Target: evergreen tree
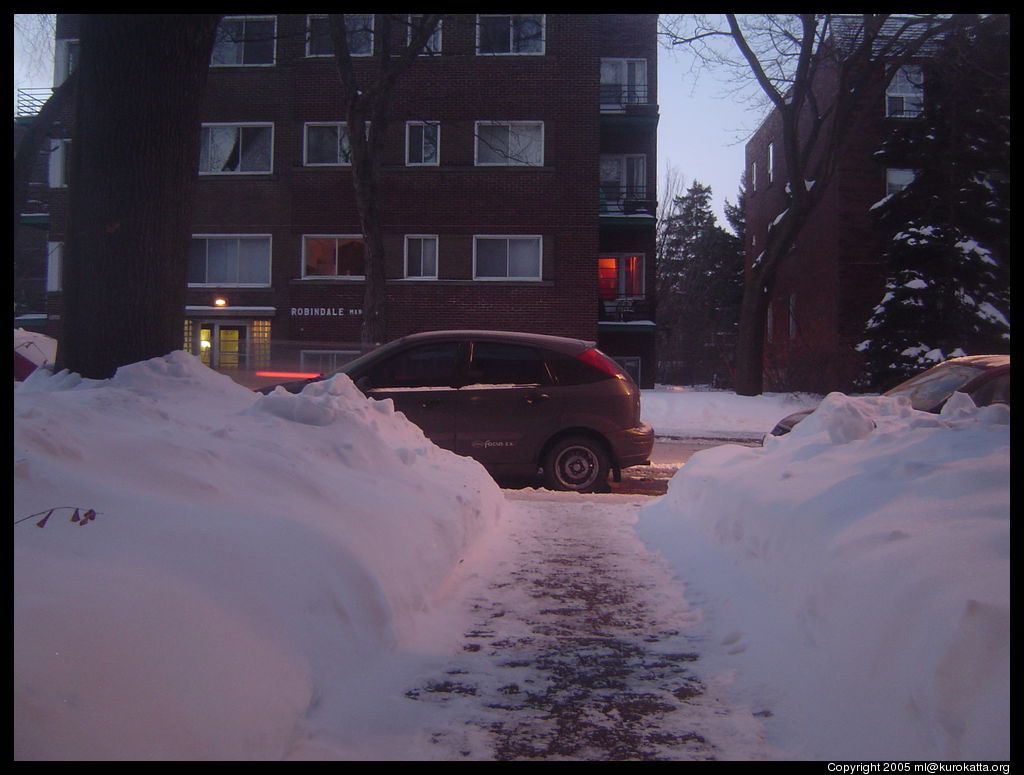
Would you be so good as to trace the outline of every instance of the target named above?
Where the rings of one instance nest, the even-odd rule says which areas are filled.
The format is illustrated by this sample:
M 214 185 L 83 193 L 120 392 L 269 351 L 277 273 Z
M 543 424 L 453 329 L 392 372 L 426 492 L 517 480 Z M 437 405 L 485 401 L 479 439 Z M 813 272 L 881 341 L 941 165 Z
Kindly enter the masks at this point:
M 945 39 L 941 51 L 922 65 L 925 94 L 924 111 L 920 119 L 901 122 L 877 156 L 886 167 L 914 170 L 914 181 L 877 207 L 878 223 L 892 235 L 885 256 L 889 269 L 884 295 L 867 324 L 865 338 L 858 349 L 866 355 L 868 376 L 864 387 L 885 388 L 941 360 L 958 355 L 1009 351 L 1010 311 L 1009 269 L 1010 35 L 1008 16 L 992 16 Z
M 659 318 L 662 323 L 660 347 L 661 381 L 676 382 L 725 382 L 730 365 L 742 291 L 742 246 L 737 238 L 717 225 L 711 206 L 711 188 L 695 181 L 684 195 L 675 197 L 671 211 L 664 220 L 658 269 Z

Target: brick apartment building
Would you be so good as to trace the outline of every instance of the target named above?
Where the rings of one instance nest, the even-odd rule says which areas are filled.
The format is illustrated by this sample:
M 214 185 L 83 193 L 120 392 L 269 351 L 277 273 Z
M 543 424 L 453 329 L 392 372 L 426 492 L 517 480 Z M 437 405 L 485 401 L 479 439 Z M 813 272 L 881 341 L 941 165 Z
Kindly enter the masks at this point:
M 447 14 L 433 40 L 398 85 L 382 173 L 384 228 L 387 253 L 387 339 L 431 329 L 476 328 L 538 332 L 596 340 L 647 386 L 653 384 L 656 133 L 656 15 L 652 14 Z M 222 28 L 230 33 L 215 46 L 205 95 L 183 346 L 213 367 L 243 377 L 264 370 L 322 372 L 358 353 L 363 299 L 363 245 L 355 205 L 339 81 L 323 16 L 312 14 L 256 14 L 224 17 Z M 60 172 L 67 144 L 57 140 L 50 155 L 50 330 L 59 335 L 59 265 L 66 197 Z M 57 81 L 74 65 L 77 15 L 57 17 Z M 360 31 L 348 40 L 358 68 L 373 68 L 373 36 Z M 375 15 L 367 14 L 360 23 L 372 30 Z
M 833 179 L 790 255 L 779 267 L 767 322 L 764 365 L 766 389 L 805 390 L 819 392 L 851 389 L 864 368 L 855 346 L 864 339 L 864 325 L 882 296 L 886 268 L 881 259 L 885 237 L 872 222 L 871 207 L 910 182 L 914 174 L 909 170 L 883 168 L 873 157 L 894 124 L 920 115 L 924 99 L 919 66 L 909 65 L 898 71 L 878 100 L 860 107 L 849 145 L 838 160 Z M 787 206 L 786 189 L 790 181 L 781 149 L 781 119 L 773 110 L 746 145 L 746 253 L 748 266 L 763 249 L 769 226 Z M 836 70 L 823 66 L 813 88 L 820 105 L 827 105 L 837 89 Z

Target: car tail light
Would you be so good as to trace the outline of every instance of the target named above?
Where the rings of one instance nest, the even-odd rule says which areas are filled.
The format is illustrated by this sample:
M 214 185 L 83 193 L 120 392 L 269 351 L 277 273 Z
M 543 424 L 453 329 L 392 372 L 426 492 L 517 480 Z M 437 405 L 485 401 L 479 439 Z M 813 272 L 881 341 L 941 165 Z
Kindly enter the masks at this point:
M 578 360 L 588 364 L 609 375 L 625 381 L 628 377 L 617 363 L 600 351 L 595 348 L 591 348 L 586 350 L 577 356 Z

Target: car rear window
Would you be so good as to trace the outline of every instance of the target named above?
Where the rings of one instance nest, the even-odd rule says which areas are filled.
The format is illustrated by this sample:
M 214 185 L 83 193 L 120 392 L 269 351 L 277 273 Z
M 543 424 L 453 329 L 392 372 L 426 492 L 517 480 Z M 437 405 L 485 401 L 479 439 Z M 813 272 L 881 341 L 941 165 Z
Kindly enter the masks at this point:
M 556 385 L 578 385 L 594 383 L 613 378 L 613 376 L 591 364 L 574 357 L 552 352 L 548 354 L 548 365 Z
M 547 384 L 551 381 L 544 359 L 536 349 L 524 346 L 492 342 L 476 342 L 473 347 L 473 352 L 467 379 L 467 384 L 504 385 Z

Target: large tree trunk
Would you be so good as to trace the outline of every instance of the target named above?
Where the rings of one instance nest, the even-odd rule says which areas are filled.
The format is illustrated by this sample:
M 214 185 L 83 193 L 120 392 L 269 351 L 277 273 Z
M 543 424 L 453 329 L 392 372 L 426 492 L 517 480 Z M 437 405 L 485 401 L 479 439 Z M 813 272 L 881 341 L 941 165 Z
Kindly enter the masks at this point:
M 735 355 L 736 370 L 735 383 L 735 391 L 738 395 L 751 396 L 760 395 L 763 391 L 763 363 L 767 313 L 770 296 L 765 291 L 760 277 L 748 278 L 744 285 Z
M 70 206 L 64 270 L 65 323 L 61 352 L 66 367 L 90 378 L 108 378 L 121 365 L 162 355 L 181 347 L 193 194 L 198 168 L 200 111 L 219 14 L 85 14 L 82 19 L 76 122 L 70 157 Z

